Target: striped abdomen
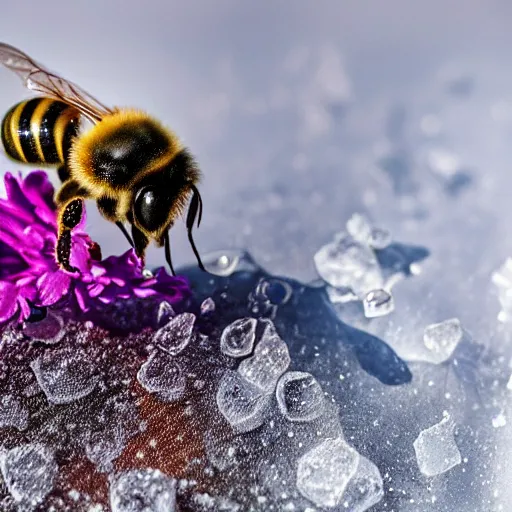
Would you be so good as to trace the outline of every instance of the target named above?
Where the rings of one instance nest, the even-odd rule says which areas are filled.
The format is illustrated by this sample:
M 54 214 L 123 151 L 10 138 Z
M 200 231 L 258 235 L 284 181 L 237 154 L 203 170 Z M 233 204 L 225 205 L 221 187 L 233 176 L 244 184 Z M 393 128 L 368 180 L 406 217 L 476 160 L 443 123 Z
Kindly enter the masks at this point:
M 29 163 L 50 164 L 56 164 L 65 163 L 73 138 L 78 134 L 79 126 L 79 111 L 63 102 L 47 98 L 34 98 L 19 103 L 10 109 L 4 118 L 2 124 L 2 140 L 6 153 L 12 158 L 16 160 Z

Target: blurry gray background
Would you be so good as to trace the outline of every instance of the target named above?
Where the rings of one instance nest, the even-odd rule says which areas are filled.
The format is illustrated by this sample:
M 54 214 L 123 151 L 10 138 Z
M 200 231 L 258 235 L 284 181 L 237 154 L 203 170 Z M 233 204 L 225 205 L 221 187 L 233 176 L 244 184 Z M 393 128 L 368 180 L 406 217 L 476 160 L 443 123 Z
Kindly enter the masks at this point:
M 205 202 L 204 222 L 195 237 L 201 253 L 232 247 L 246 247 L 267 270 L 302 279 L 316 278 L 312 256 L 357 211 L 366 212 L 375 222 L 391 229 L 397 240 L 426 246 L 433 253 L 422 277 L 403 285 L 395 299 L 407 309 L 419 296 L 424 324 L 441 307 L 447 313 L 452 311 L 476 329 L 488 329 L 469 307 L 466 320 L 459 301 L 475 301 L 481 313 L 487 306 L 493 323 L 498 307 L 495 297 L 483 300 L 490 274 L 512 251 L 509 199 L 512 125 L 511 2 L 493 1 L 376 2 L 362 1 L 279 1 L 249 2 L 195 0 L 184 2 L 7 2 L 1 10 L 0 39 L 20 48 L 110 105 L 132 105 L 148 110 L 174 129 L 197 156 L 204 174 L 201 190 Z M 90 234 L 101 244 L 105 255 L 126 251 L 127 244 L 116 227 L 100 219 L 92 203 L 88 209 Z M 27 95 L 16 76 L 0 69 L 0 112 Z M 181 225 L 172 230 L 173 255 L 176 266 L 195 262 Z M 163 251 L 151 249 L 148 263 L 163 264 Z M 14 171 L 22 167 L 0 156 L 1 169 Z

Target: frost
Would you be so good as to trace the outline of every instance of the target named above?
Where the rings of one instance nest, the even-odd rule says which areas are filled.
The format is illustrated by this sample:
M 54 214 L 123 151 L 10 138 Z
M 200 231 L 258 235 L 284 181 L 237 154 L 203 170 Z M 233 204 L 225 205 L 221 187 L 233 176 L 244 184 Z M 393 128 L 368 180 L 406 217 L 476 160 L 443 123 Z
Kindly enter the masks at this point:
M 324 413 L 325 409 L 323 392 L 317 380 L 310 374 L 305 372 L 292 371 L 284 374 L 279 381 L 277 385 L 276 395 L 280 411 L 288 420 L 302 422 L 311 421 L 317 418 Z
M 255 340 L 255 333 L 257 322 L 257 320 L 253 318 L 241 318 L 228 325 L 223 331 L 221 337 L 221 349 L 223 353 L 231 357 L 243 357 L 248 355 L 252 352 Z
M 377 258 L 373 250 L 367 245 L 360 242 L 351 236 L 343 233 L 337 241 L 326 244 L 315 254 L 314 259 L 317 270 L 324 281 L 336 288 L 350 288 L 358 297 L 362 298 L 370 291 L 384 287 L 384 281 Z
M 379 290 L 374 290 L 367 293 L 363 301 L 364 313 L 367 318 L 381 317 L 390 314 L 394 309 L 394 302 L 391 293 L 383 289 L 377 289 Z
M 238 372 L 227 371 L 222 378 L 216 395 L 217 405 L 220 411 L 235 431 L 239 433 L 251 431 L 258 427 L 263 423 L 271 401 L 271 395 L 262 393 L 261 389 L 247 381 Z
M 110 493 L 110 503 L 112 512 L 173 512 L 176 508 L 176 480 L 169 477 L 158 470 L 152 469 L 142 469 L 124 472 L 117 476 L 115 478 L 111 484 Z
M 383 479 L 376 465 L 363 456 L 360 456 L 358 466 L 354 475 L 348 484 L 342 498 L 343 508 L 352 512 L 364 512 L 380 501 L 384 497 Z
M 180 360 L 162 352 L 155 352 L 149 358 L 141 367 L 137 375 L 138 382 L 150 393 L 154 393 L 160 398 L 165 401 L 174 401 L 179 399 L 184 395 L 186 387 L 186 376 L 180 364 Z
M 279 378 L 286 370 L 290 363 L 290 357 L 287 345 L 278 335 L 271 320 L 265 319 L 266 325 L 263 333 L 254 351 L 254 355 L 240 363 L 238 370 L 241 376 L 264 392 L 272 392 Z
M 337 438 L 324 441 L 301 457 L 298 462 L 297 479 L 297 486 L 299 491 L 318 506 L 323 507 L 332 507 L 339 505 L 349 482 L 356 472 L 358 467 L 360 457 L 357 451 L 352 448 L 341 438 Z
M 194 314 L 190 313 L 182 313 L 172 319 L 155 333 L 153 337 L 153 343 L 170 354 L 175 355 L 182 351 L 189 343 L 191 339 L 194 325 L 196 318 Z
M 500 321 L 505 322 L 510 321 L 512 314 L 512 258 L 507 258 L 503 265 L 496 271 L 492 275 L 492 282 L 498 289 L 499 299 L 501 306 L 501 311 L 498 317 Z
M 200 307 L 201 315 L 207 315 L 213 313 L 215 310 L 215 303 L 211 297 L 208 297 L 202 302 Z
M 40 504 L 52 489 L 58 472 L 58 467 L 51 450 L 40 444 L 29 444 L 16 447 L 1 454 L 0 465 L 5 484 L 15 501 L 24 505 L 25 510 L 33 510 Z
M 29 412 L 23 404 L 17 398 L 12 395 L 5 395 L 0 400 L 0 428 L 4 428 L 11 427 L 20 430 L 24 430 L 28 427 Z
M 461 455 L 454 438 L 454 431 L 455 425 L 449 416 L 447 415 L 438 423 L 429 428 L 422 431 L 414 442 L 414 448 L 419 468 L 423 474 L 430 477 L 446 472 L 461 463 Z
M 50 403 L 61 404 L 69 403 L 84 397 L 93 391 L 98 381 L 93 364 L 83 351 L 67 349 L 48 350 L 40 357 L 33 361 L 30 365 L 42 390 Z
M 449 359 L 455 350 L 463 335 L 463 333 L 460 322 L 457 318 L 453 318 L 440 323 L 428 325 L 424 333 L 424 340 L 425 346 L 430 350 L 429 360 L 434 363 L 439 364 Z

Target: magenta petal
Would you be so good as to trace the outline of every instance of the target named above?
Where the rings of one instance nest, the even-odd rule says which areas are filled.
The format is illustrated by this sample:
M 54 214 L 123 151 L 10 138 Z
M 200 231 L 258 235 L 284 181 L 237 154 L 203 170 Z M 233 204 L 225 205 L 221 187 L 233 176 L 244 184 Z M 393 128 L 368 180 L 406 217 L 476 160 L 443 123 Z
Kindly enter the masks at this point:
M 97 283 L 87 288 L 89 296 L 93 298 L 97 297 L 103 292 L 104 288 L 103 284 Z
M 10 319 L 14 315 L 18 308 L 18 301 L 17 303 L 18 293 L 17 288 L 13 284 L 6 282 L 0 282 L 0 322 L 4 322 Z
M 79 287 L 75 287 L 75 295 L 77 302 L 79 306 L 82 311 L 87 311 L 88 309 L 86 305 L 85 299 L 84 295 L 82 291 Z
M 145 298 L 156 294 L 156 290 L 146 288 L 146 289 L 139 288 L 135 288 L 133 291 L 135 295 L 136 296 L 140 298 Z
M 54 272 L 47 272 L 38 279 L 37 283 L 39 290 L 39 298 L 40 304 L 45 306 L 54 304 L 66 294 L 69 289 L 71 278 L 71 276 L 59 270 Z

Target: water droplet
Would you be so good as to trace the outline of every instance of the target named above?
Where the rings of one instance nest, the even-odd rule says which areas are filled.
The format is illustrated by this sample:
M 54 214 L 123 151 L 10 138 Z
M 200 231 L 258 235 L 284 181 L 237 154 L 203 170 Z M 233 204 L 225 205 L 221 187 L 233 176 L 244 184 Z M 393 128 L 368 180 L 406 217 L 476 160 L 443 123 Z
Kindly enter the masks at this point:
M 441 474 L 451 469 L 461 463 L 461 455 L 454 438 L 454 431 L 455 425 L 447 414 L 440 422 L 420 432 L 413 444 L 419 468 L 423 474 L 430 477 Z
M 138 382 L 150 393 L 156 393 L 159 398 L 164 401 L 174 401 L 179 399 L 184 395 L 186 387 L 186 377 L 177 359 L 165 353 L 155 351 L 141 367 L 137 375 Z
M 123 472 L 112 481 L 110 491 L 110 503 L 112 512 L 174 512 L 176 509 L 176 480 L 167 476 L 160 471 L 155 469 L 142 469 Z
M 222 332 L 220 344 L 222 352 L 231 357 L 243 357 L 248 355 L 252 352 L 254 345 L 257 320 L 253 318 L 242 318 L 236 320 L 227 326 Z
M 394 301 L 391 293 L 383 289 L 376 289 L 378 290 L 373 290 L 367 293 L 363 301 L 364 313 L 367 318 L 372 318 L 384 316 L 390 314 L 394 309 Z
M 164 326 L 153 334 L 153 343 L 160 348 L 172 355 L 176 355 L 180 352 L 187 346 L 191 339 L 194 325 L 196 318 L 194 314 L 190 313 L 183 313 L 173 318 Z
M 359 453 L 340 438 L 326 440 L 312 449 L 301 457 L 298 462 L 297 479 L 297 486 L 299 491 L 318 506 L 323 507 L 333 507 L 339 505 L 348 483 L 354 475 L 357 469 L 359 461 Z
M 282 413 L 288 420 L 302 422 L 311 421 L 319 417 L 325 411 L 324 396 L 321 387 L 317 380 L 310 373 L 295 371 L 284 373 L 277 385 L 276 395 L 279 407 Z
M 278 306 L 286 303 L 290 298 L 292 294 L 292 289 L 290 285 L 284 281 L 277 279 L 269 279 L 263 281 L 262 286 L 262 292 L 271 304 Z
M 260 426 L 263 422 L 269 407 L 271 400 L 271 395 L 267 394 L 263 394 L 259 388 L 248 382 L 238 372 L 227 371 L 223 376 L 220 382 L 216 397 L 218 407 L 220 411 L 233 428 L 235 432 L 239 433 L 251 431 Z
M 279 378 L 286 370 L 290 363 L 290 357 L 287 345 L 278 335 L 271 320 L 263 318 L 262 322 L 266 324 L 262 336 L 255 348 L 253 356 L 242 361 L 239 366 L 238 371 L 247 381 L 253 384 L 263 391 L 268 393 L 274 390 Z
M 11 427 L 20 430 L 25 430 L 28 426 L 29 412 L 25 406 L 17 398 L 12 395 L 5 395 L 0 400 L 0 428 L 4 428 Z
M 15 501 L 24 505 L 21 510 L 32 510 L 41 503 L 51 490 L 58 472 L 58 467 L 52 451 L 43 445 L 35 443 L 19 446 L 2 453 L 0 459 L 0 466 L 5 484 Z
M 207 255 L 203 260 L 204 266 L 209 273 L 219 276 L 229 276 L 235 271 L 239 264 L 240 256 L 237 251 L 220 251 Z
M 88 395 L 95 387 L 98 381 L 93 365 L 88 356 L 82 350 L 70 349 L 48 350 L 41 356 L 30 364 L 39 385 L 45 394 L 49 402 L 56 404 L 63 404 L 72 402 Z

